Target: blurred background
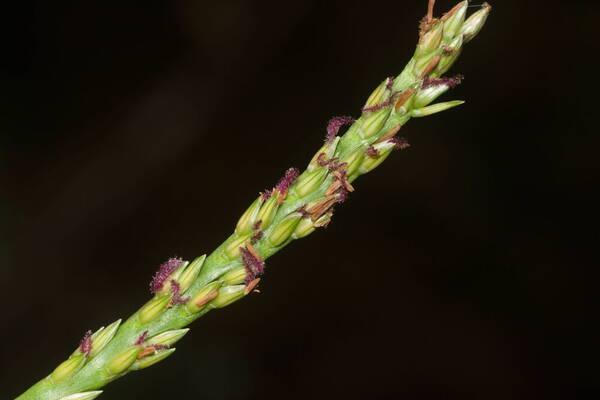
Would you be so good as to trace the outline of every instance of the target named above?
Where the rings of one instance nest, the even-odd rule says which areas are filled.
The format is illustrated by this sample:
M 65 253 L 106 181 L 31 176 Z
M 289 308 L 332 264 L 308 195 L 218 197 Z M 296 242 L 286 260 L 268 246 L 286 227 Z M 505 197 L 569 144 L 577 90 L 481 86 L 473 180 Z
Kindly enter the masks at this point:
M 393 155 L 379 169 L 355 182 L 356 192 L 337 211 L 332 224 L 270 258 L 260 293 L 196 321 L 173 358 L 108 385 L 102 399 L 161 399 L 182 396 L 199 399 L 573 399 L 596 398 L 600 394 L 596 280 L 598 229 L 593 220 L 597 213 L 600 139 L 592 117 L 597 111 L 593 72 L 600 5 L 595 1 L 536 1 L 496 0 L 488 25 L 466 48 L 452 72 L 465 74 L 464 83 L 443 98 L 468 100 L 460 108 L 409 123 L 402 131 L 413 147 Z M 212 250 L 230 234 L 238 217 L 259 192 L 272 186 L 288 166 L 303 167 L 321 144 L 328 119 L 335 115 L 357 115 L 367 95 L 384 78 L 400 71 L 415 47 L 418 21 L 426 12 L 426 1 L 145 1 L 57 1 L 6 3 L 1 13 L 2 46 L 0 74 L 0 294 L 3 304 L 0 338 L 0 398 L 13 398 L 48 373 L 76 347 L 84 332 L 130 315 L 148 298 L 147 283 L 160 263 L 174 254 L 188 260 Z M 437 15 L 451 8 L 455 1 L 438 0 Z

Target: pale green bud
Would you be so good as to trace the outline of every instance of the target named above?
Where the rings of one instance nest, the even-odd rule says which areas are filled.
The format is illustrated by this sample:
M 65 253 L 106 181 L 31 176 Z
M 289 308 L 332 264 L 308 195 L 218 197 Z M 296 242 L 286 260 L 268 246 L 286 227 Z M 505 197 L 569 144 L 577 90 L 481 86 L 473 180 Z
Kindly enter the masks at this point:
M 50 376 L 53 382 L 56 383 L 63 381 L 77 371 L 84 363 L 86 358 L 83 354 L 79 354 L 72 357 L 63 362 L 52 372 Z
M 261 195 L 256 199 L 244 213 L 238 222 L 236 228 L 235 232 L 239 235 L 243 235 L 252 232 L 254 223 L 258 220 L 256 217 L 261 208 L 264 201 Z
M 281 245 L 290 238 L 303 215 L 293 214 L 283 219 L 270 233 L 268 237 L 268 241 L 272 246 L 277 247 Z
M 304 173 L 298 178 L 294 186 L 295 193 L 300 197 L 304 197 L 312 193 L 319 188 L 321 184 L 327 175 L 329 171 L 324 167 L 320 167 L 319 169 L 315 169 Z
M 293 238 L 295 239 L 299 239 L 307 236 L 311 233 L 316 229 L 314 226 L 312 221 L 310 217 L 305 217 L 300 221 L 295 230 L 293 234 Z
M 454 63 L 458 58 L 462 50 L 463 44 L 463 35 L 458 35 L 444 50 L 442 53 L 442 56 L 435 70 L 433 75 L 440 76 L 447 72 Z
M 239 248 L 252 237 L 252 233 L 240 236 L 234 239 L 228 243 L 224 250 L 225 255 L 231 259 L 238 257 L 240 253 Z
M 211 305 L 216 308 L 221 308 L 226 306 L 238 300 L 244 296 L 246 287 L 245 285 L 233 285 L 231 286 L 222 287 L 219 291 L 218 295 L 211 301 Z
M 187 310 L 191 313 L 195 313 L 201 310 L 218 295 L 218 289 L 222 286 L 223 282 L 221 281 L 216 281 L 211 283 L 210 283 L 201 289 L 193 296 L 189 299 L 185 306 Z
M 369 108 L 380 104 L 384 102 L 388 96 L 387 89 L 387 85 L 390 78 L 385 79 L 372 93 L 369 97 L 363 108 Z
M 359 132 L 360 138 L 367 139 L 378 133 L 383 127 L 390 114 L 389 106 L 378 111 L 376 111 L 363 118 L 361 117 L 362 122 L 360 125 Z
M 450 88 L 450 85 L 442 84 L 437 85 L 433 85 L 429 87 L 424 89 L 420 89 L 415 97 L 414 102 L 412 106 L 415 108 L 420 108 L 428 105 L 444 93 Z
M 260 228 L 265 229 L 269 227 L 273 220 L 279 207 L 279 197 L 280 195 L 278 191 L 274 190 L 271 196 L 265 202 L 257 214 L 256 221 L 261 221 Z
M 116 333 L 120 325 L 122 320 L 118 319 L 107 327 L 99 331 L 92 336 L 92 345 L 90 355 L 92 357 L 100 352 L 112 339 Z
M 161 345 L 170 346 L 174 344 L 178 341 L 189 332 L 190 328 L 186 328 L 182 329 L 179 329 L 167 331 L 152 337 L 146 341 L 150 345 Z
M 117 375 L 122 373 L 129 369 L 136 360 L 137 356 L 143 349 L 141 346 L 137 346 L 131 348 L 124 351 L 118 355 L 112 360 L 107 364 L 106 369 L 113 375 Z
M 451 101 L 439 103 L 418 109 L 413 109 L 411 113 L 413 117 L 417 118 L 427 116 L 441 112 L 449 109 L 455 107 L 464 103 L 465 102 L 460 100 Z
M 415 57 L 419 57 L 435 50 L 438 48 L 441 42 L 443 34 L 443 24 L 439 22 L 434 26 L 420 38 L 415 54 Z
M 471 40 L 478 34 L 485 23 L 489 14 L 491 10 L 491 6 L 487 3 L 482 4 L 482 8 L 470 16 L 464 23 L 461 28 L 460 32 L 464 37 L 465 43 Z
M 82 392 L 73 394 L 65 397 L 62 397 L 58 400 L 92 400 L 98 397 L 104 391 L 89 391 L 87 392 Z
M 138 370 L 146 368 L 159 362 L 163 360 L 175 352 L 175 347 L 170 349 L 166 349 L 157 351 L 153 354 L 142 358 L 136 361 L 131 365 L 130 370 Z
M 224 285 L 236 285 L 245 282 L 247 275 L 246 269 L 242 267 L 243 268 L 238 268 L 230 271 L 222 275 L 220 279 L 222 280 Z
M 340 140 L 340 136 L 336 136 L 331 142 L 327 143 L 314 155 L 309 164 L 306 171 L 311 171 L 317 168 L 321 167 L 318 162 L 320 157 L 324 157 L 327 159 L 332 158 L 335 153 L 335 151 Z M 319 155 L 324 154 L 324 156 Z
M 377 153 L 377 157 L 365 156 L 359 169 L 359 173 L 364 174 L 371 171 L 381 164 L 389 155 L 395 147 L 395 143 L 388 141 L 384 142 L 378 143 L 373 146 Z
M 206 254 L 196 258 L 180 275 L 177 280 L 180 286 L 180 294 L 186 291 L 196 279 L 199 273 L 202 268 L 206 258 Z
M 453 13 L 443 21 L 444 28 L 443 31 L 443 40 L 447 42 L 451 41 L 458 33 L 464 23 L 468 6 L 468 1 L 463 1 L 455 6 L 449 13 Z
M 138 311 L 138 317 L 141 323 L 147 323 L 153 320 L 161 314 L 168 304 L 171 298 L 171 295 L 164 295 L 152 299 Z
M 341 161 L 346 163 L 346 174 L 349 176 L 353 174 L 357 170 L 361 163 L 364 156 L 364 148 L 361 146 L 354 151 Z

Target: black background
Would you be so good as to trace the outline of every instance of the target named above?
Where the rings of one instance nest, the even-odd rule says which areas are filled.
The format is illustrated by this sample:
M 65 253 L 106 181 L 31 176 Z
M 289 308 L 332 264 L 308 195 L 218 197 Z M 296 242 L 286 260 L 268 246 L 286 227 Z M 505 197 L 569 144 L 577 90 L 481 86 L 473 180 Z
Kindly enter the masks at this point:
M 443 98 L 468 100 L 461 108 L 411 122 L 402 130 L 413 146 L 396 154 L 374 172 L 356 182 L 357 191 L 337 211 L 332 224 L 270 259 L 260 293 L 196 321 L 172 358 L 108 385 L 102 399 L 204 398 L 209 399 L 535 399 L 597 398 L 600 393 L 596 287 L 598 228 L 593 219 L 598 205 L 598 147 L 596 86 L 598 1 L 496 1 L 486 28 L 465 50 L 452 72 L 465 74 L 465 82 Z M 4 5 L 1 13 L 0 128 L 1 167 L 0 246 L 2 321 L 0 336 L 1 398 L 12 398 L 46 374 L 73 350 L 84 332 L 133 313 L 148 297 L 147 284 L 158 264 L 176 254 L 188 259 L 213 249 L 231 233 L 236 219 L 258 192 L 272 186 L 288 166 L 304 166 L 321 143 L 327 120 L 334 115 L 357 114 L 366 97 L 383 78 L 398 72 L 411 55 L 427 1 L 178 1 L 52 1 Z M 454 3 L 439 0 L 438 15 Z

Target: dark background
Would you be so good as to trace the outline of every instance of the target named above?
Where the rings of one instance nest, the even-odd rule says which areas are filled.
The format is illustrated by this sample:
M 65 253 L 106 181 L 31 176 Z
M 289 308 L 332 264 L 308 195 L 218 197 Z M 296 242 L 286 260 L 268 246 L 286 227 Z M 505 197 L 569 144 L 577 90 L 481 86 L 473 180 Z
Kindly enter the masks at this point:
M 410 122 L 402 131 L 413 145 L 355 184 L 357 190 L 337 212 L 330 227 L 297 242 L 269 260 L 261 293 L 198 320 L 173 358 L 109 385 L 101 399 L 162 399 L 182 396 L 200 399 L 564 399 L 595 398 L 600 392 L 595 268 L 599 229 L 592 221 L 598 206 L 599 136 L 593 126 L 599 109 L 594 94 L 599 6 L 595 1 L 496 1 L 486 28 L 465 50 L 452 72 L 466 75 L 464 83 L 443 98 L 468 100 L 461 108 Z M 384 78 L 399 71 L 412 54 L 426 1 L 180 1 L 67 1 L 13 2 L 1 11 L 0 128 L 0 252 L 2 316 L 0 351 L 1 398 L 12 398 L 52 370 L 75 348 L 84 332 L 133 313 L 148 297 L 147 284 L 158 264 L 176 254 L 189 259 L 213 249 L 230 234 L 237 218 L 258 192 L 272 186 L 288 166 L 304 166 L 321 143 L 327 120 L 334 115 L 358 114 L 366 96 Z M 455 2 L 438 0 L 438 16 Z

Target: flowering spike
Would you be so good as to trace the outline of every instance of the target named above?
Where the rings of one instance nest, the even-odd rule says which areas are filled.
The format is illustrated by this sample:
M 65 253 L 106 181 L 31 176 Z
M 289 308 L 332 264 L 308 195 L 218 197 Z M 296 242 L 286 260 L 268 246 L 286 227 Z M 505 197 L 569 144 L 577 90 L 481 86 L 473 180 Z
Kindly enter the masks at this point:
M 326 142 L 329 143 L 336 137 L 341 127 L 345 125 L 353 123 L 355 121 L 352 117 L 348 116 L 337 116 L 339 117 L 334 117 L 330 119 L 328 123 L 327 128 Z
M 368 111 L 341 136 L 337 136 L 341 126 L 351 120 L 333 120 L 329 127 L 327 141 L 313 157 L 304 174 L 294 183 L 297 173 L 287 174 L 274 189 L 261 195 L 250 212 L 242 217 L 234 234 L 211 254 L 203 270 L 190 272 L 179 259 L 169 260 L 154 277 L 151 288 L 156 295 L 127 321 L 123 329 L 102 329 L 91 335 L 91 352 L 88 333 L 74 354 L 51 374 L 29 389 L 18 399 L 89 400 L 97 394 L 73 393 L 85 390 L 95 390 L 130 371 L 153 364 L 172 353 L 169 341 L 184 333 L 176 331 L 210 310 L 225 306 L 248 294 L 260 279 L 255 276 L 265 271 L 263 258 L 271 256 L 290 240 L 288 227 L 279 224 L 291 216 L 299 218 L 291 237 L 302 237 L 330 222 L 337 202 L 342 201 L 352 188 L 351 181 L 359 175 L 375 168 L 395 149 L 409 146 L 402 138 L 395 137 L 399 128 L 414 116 L 425 116 L 456 104 L 451 102 L 434 105 L 432 99 L 453 82 L 439 79 L 460 53 L 462 44 L 476 34 L 489 10 L 489 6 L 461 25 L 461 14 L 466 6 L 466 0 L 439 20 L 433 17 L 433 0 L 429 0 L 430 6 L 424 21 L 417 52 L 398 76 L 383 83 L 365 107 Z M 190 298 L 184 307 L 164 309 L 186 289 Z M 260 240 L 260 255 L 251 243 L 263 232 L 266 237 Z M 157 334 L 155 344 L 148 338 L 148 332 Z M 267 209 L 266 201 L 271 201 L 273 210 Z
M 180 258 L 170 258 L 164 263 L 159 267 L 159 269 L 154 276 L 150 284 L 150 289 L 152 293 L 156 294 L 162 289 L 165 282 L 173 272 L 179 268 L 184 261 Z

